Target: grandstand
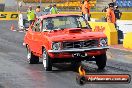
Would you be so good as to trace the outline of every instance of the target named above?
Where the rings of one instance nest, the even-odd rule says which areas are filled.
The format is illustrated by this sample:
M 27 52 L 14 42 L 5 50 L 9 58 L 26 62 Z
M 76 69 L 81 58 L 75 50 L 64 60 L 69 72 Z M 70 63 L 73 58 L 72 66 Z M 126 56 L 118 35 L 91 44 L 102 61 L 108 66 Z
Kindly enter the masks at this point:
M 116 0 L 116 5 L 120 7 L 127 8 L 131 8 L 132 6 L 132 0 Z
M 119 9 L 122 11 L 124 11 L 127 12 L 125 11 L 131 12 L 132 10 L 132 0 L 116 0 L 115 3 L 118 7 L 119 5 Z M 97 0 L 96 7 L 96 11 L 101 11 L 103 8 L 108 7 L 108 3 L 112 2 L 110 1 L 112 0 Z
M 60 8 L 65 7 L 63 8 L 70 7 L 79 7 L 81 3 L 82 0 L 23 0 L 24 3 L 31 3 L 40 2 L 41 1 L 43 3 L 52 3 L 50 2 L 54 3 L 58 3 L 57 6 L 58 7 Z M 90 0 L 91 7 L 94 7 L 96 3 L 96 0 Z
M 57 8 L 62 9 L 60 10 L 69 9 L 75 9 L 76 10 L 80 8 L 81 2 L 83 0 L 23 0 L 24 3 L 34 3 L 42 1 L 40 2 L 45 3 L 57 3 Z M 90 0 L 90 3 L 91 7 L 95 7 L 97 2 L 95 1 L 97 0 Z
M 79 8 L 81 4 L 81 1 L 75 0 L 70 0 L 72 1 L 68 0 L 70 1 L 67 0 L 66 2 L 58 4 L 57 5 L 58 8 L 68 8 L 66 7 L 73 8 Z M 91 7 L 94 7 L 96 4 L 96 0 L 91 0 L 90 3 Z
M 57 4 L 57 8 L 61 11 L 78 11 L 76 12 L 80 11 L 80 8 L 79 8 L 81 4 L 81 2 L 82 0 L 23 0 L 24 3 L 27 3 L 23 5 L 22 11 L 24 7 L 28 5 L 32 5 L 35 9 L 36 5 L 40 5 L 40 1 L 42 2 L 42 5 L 41 5 L 43 8 L 46 7 L 52 3 L 56 3 Z M 90 0 L 91 7 L 91 11 L 97 11 L 95 12 L 99 11 L 103 11 L 101 10 L 106 7 L 106 5 L 107 7 L 109 2 L 110 4 L 111 0 Z M 116 5 L 118 5 L 120 10 L 122 11 L 126 11 L 124 12 L 129 11 L 127 12 L 131 11 L 132 11 L 132 0 L 116 0 Z
M 40 2 L 44 3 L 48 3 L 55 2 L 57 3 L 65 1 L 66 0 L 23 0 L 24 3 L 34 3 L 42 1 Z

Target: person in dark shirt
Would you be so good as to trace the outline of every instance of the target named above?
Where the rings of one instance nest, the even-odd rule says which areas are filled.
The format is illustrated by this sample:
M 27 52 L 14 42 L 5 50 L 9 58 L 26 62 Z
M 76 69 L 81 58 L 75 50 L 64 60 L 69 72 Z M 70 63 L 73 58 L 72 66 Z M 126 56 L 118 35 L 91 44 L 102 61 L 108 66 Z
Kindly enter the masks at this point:
M 115 14 L 116 19 L 120 19 L 122 14 L 118 8 L 118 6 L 115 6 L 114 14 Z
M 121 39 L 123 39 L 123 31 L 119 30 L 119 26 L 115 24 L 116 30 L 117 28 L 118 36 L 118 43 L 121 44 L 122 43 Z M 121 17 L 122 13 L 119 11 L 118 6 L 115 6 L 115 8 L 114 12 L 116 20 L 119 20 Z

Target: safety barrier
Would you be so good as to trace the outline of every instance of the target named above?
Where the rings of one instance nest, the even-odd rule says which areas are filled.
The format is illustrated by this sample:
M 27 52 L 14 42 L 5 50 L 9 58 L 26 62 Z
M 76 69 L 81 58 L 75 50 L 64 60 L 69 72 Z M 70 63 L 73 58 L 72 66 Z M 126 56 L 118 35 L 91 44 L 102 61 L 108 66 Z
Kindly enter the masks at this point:
M 123 47 L 125 48 L 132 49 L 132 32 L 128 32 L 125 36 L 123 43 Z
M 17 12 L 0 12 L 0 20 L 18 20 L 19 13 Z
M 123 12 L 122 15 L 121 20 L 132 20 L 132 12 Z
M 18 17 L 19 13 L 17 12 L 0 12 L 0 20 L 18 20 Z M 91 18 L 101 19 L 106 16 L 105 12 L 91 12 Z M 132 20 L 132 12 L 123 12 L 121 20 Z M 80 14 L 81 16 L 81 12 L 60 12 L 60 14 Z
M 116 29 L 115 28 L 114 24 L 105 22 L 89 22 L 90 25 L 92 29 L 92 31 L 99 32 L 104 32 L 106 35 L 108 39 L 108 45 L 113 45 L 118 44 L 118 34 Z
M 118 33 L 119 41 L 120 39 L 122 43 L 122 39 L 123 40 L 126 33 L 131 32 L 132 32 L 132 28 L 131 30 L 132 26 L 132 20 L 118 20 L 116 23 L 118 31 Z

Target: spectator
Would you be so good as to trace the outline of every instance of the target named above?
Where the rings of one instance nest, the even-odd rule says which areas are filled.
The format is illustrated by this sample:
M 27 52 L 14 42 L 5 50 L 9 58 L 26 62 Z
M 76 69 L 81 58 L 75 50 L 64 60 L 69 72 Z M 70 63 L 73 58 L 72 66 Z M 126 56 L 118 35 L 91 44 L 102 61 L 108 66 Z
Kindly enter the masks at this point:
M 108 7 L 106 14 L 107 20 L 107 22 L 114 23 L 115 25 L 116 21 L 116 20 L 114 12 L 114 4 L 112 3 L 107 4 L 109 5 L 109 9 Z
M 85 0 L 84 4 L 84 8 L 83 12 L 84 16 L 87 21 L 90 21 L 90 5 L 88 0 Z
M 50 10 L 52 7 L 51 3 L 49 6 L 44 9 L 44 13 L 45 15 L 50 14 Z
M 33 8 L 30 6 L 29 7 L 27 11 L 27 16 L 30 26 L 32 23 L 33 21 L 34 23 L 36 16 L 35 15 L 35 11 L 31 9 Z
M 57 8 L 55 3 L 50 10 L 50 14 L 58 14 L 59 13 Z
M 43 15 L 43 14 L 41 10 L 40 6 L 37 6 L 35 14 L 36 14 L 36 18 L 37 18 Z
M 18 22 L 18 26 L 20 30 L 24 28 L 23 16 L 20 10 L 19 13 L 19 17 L 17 18 L 19 18 Z
M 114 11 L 115 17 L 116 19 L 120 19 L 122 14 L 118 8 L 118 6 L 115 6 L 115 10 Z
M 83 18 L 84 17 L 84 13 L 83 12 L 85 8 L 84 7 L 84 0 L 81 2 L 80 8 L 82 13 Z

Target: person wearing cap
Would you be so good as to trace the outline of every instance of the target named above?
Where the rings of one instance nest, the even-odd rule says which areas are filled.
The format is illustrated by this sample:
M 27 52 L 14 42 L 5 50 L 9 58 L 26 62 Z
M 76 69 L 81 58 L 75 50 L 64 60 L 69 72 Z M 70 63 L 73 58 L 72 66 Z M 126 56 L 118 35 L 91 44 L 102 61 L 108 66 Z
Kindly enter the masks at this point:
M 50 10 L 50 14 L 58 14 L 59 13 L 57 8 L 55 3 Z
M 36 11 L 35 13 L 36 17 L 37 18 L 43 15 L 43 11 L 42 13 L 40 6 L 37 6 Z
M 85 0 L 84 3 L 83 7 L 84 5 L 83 10 L 83 12 L 84 16 L 87 21 L 90 21 L 90 5 L 89 0 Z
M 118 10 L 118 6 L 115 6 L 115 10 L 114 11 L 116 19 L 120 19 L 122 14 L 122 12 L 120 12 L 119 8 Z
M 114 12 L 114 4 L 112 3 L 107 4 L 109 5 L 109 9 L 108 7 L 106 14 L 107 22 L 114 23 L 115 25 L 116 21 L 116 20 Z
M 34 9 L 33 11 L 31 6 L 30 5 L 27 11 L 27 16 L 30 26 L 32 23 L 33 22 L 34 22 L 36 17 Z

